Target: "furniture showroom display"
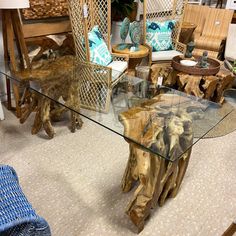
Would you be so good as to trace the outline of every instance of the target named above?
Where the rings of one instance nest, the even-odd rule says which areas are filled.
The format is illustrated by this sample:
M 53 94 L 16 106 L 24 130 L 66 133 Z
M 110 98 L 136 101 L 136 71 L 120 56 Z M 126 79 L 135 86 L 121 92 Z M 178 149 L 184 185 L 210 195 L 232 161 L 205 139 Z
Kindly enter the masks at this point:
M 172 66 L 176 72 L 172 73 L 172 87 L 176 83 L 179 90 L 183 91 L 189 94 L 206 99 L 219 103 L 223 103 L 224 99 L 223 95 L 225 90 L 232 87 L 232 85 L 234 78 L 231 72 L 225 69 L 221 68 L 220 62 L 212 58 L 208 58 L 208 64 L 209 62 L 208 68 L 199 68 L 199 66 L 195 66 L 191 67 L 181 65 L 180 63 L 181 57 L 177 56 L 172 59 Z M 195 59 L 198 61 L 200 58 L 196 56 Z
M 6 79 L 8 109 L 12 110 L 21 123 L 30 122 L 32 136 L 44 132 L 45 139 L 57 139 L 53 123 L 66 117 L 69 124 L 69 130 L 73 133 L 88 128 L 82 122 L 86 119 L 110 131 L 117 137 L 124 138 L 129 148 L 128 158 L 121 182 L 121 191 L 126 192 L 134 191 L 125 211 L 140 233 L 143 229 L 146 221 L 156 207 L 164 205 L 168 198 L 173 198 L 177 195 L 186 172 L 194 145 L 211 131 L 219 126 L 226 127 L 224 121 L 230 119 L 236 108 L 227 100 L 227 93 L 232 86 L 235 79 L 236 64 L 235 45 L 235 24 L 230 25 L 234 10 L 213 8 L 196 4 L 190 5 L 187 0 L 144 0 L 135 2 L 138 21 L 131 21 L 128 15 L 124 18 L 120 32 L 120 42 L 111 46 L 113 17 L 112 12 L 113 0 L 62 0 L 57 5 L 55 1 L 37 0 L 4 0 L 0 5 L 2 12 L 4 58 L 0 63 L 1 78 Z M 14 95 L 15 109 L 11 103 L 11 95 L 12 91 Z M 129 31 L 131 43 L 124 43 Z M 0 105 L 0 120 L 4 119 L 2 108 Z M 218 1 L 217 6 L 222 5 L 222 1 Z M 195 3 L 201 3 L 201 1 L 191 1 Z M 109 148 L 104 144 L 104 149 Z
M 53 133 L 53 128 L 50 119 L 50 113 L 57 114 L 57 118 L 66 110 L 71 111 L 71 118 L 72 128 L 74 122 L 79 122 L 79 129 L 81 126 L 81 116 L 86 118 L 108 129 L 118 135 L 125 138 L 129 145 L 130 149 L 129 159 L 122 180 L 122 188 L 123 192 L 129 191 L 134 187 L 133 182 L 138 180 L 139 184 L 128 206 L 126 211 L 133 223 L 138 227 L 139 231 L 143 229 L 145 219 L 150 215 L 151 209 L 164 204 L 167 197 L 175 197 L 178 192 L 180 186 L 187 168 L 191 152 L 192 146 L 234 110 L 230 105 L 226 110 L 219 105 L 203 99 L 191 96 L 176 90 L 162 86 L 153 87 L 147 80 L 127 75 L 122 78 L 115 88 L 112 96 L 111 105 L 107 113 L 96 112 L 91 110 L 80 108 L 79 95 L 78 87 L 83 86 L 85 82 L 78 79 L 81 74 L 85 73 L 89 70 L 93 71 L 94 67 L 91 63 L 81 62 L 75 57 L 70 57 L 67 64 L 63 64 L 68 68 L 56 67 L 55 76 L 48 78 L 48 67 L 56 65 L 49 63 L 47 68 L 43 68 L 36 73 L 25 71 L 26 75 L 34 83 L 30 83 L 30 91 L 40 97 L 35 118 L 36 129 L 43 127 L 47 133 L 49 128 Z M 9 71 L 2 71 L 8 78 L 17 82 L 19 78 L 15 75 L 11 75 Z M 44 75 L 48 82 L 49 81 L 47 85 L 42 83 Z M 59 65 L 61 60 L 66 61 L 66 58 L 61 58 L 58 63 Z M 98 93 L 96 99 L 100 101 L 100 96 Z M 101 68 L 97 68 L 96 74 Z M 20 77 L 24 76 L 21 72 Z M 58 90 L 59 86 L 63 89 Z
M 3 35 L 4 57 L 7 62 L 9 58 L 11 62 L 12 72 L 16 72 L 19 69 L 17 63 L 15 46 L 14 39 L 16 39 L 17 43 L 17 50 L 20 56 L 21 66 L 26 65 L 27 68 L 30 68 L 30 63 L 28 55 L 28 51 L 24 39 L 22 27 L 17 9 L 28 8 L 29 6 L 29 0 L 14 0 L 10 1 L 0 1 L 0 9 L 2 9 L 2 29 Z M 20 98 L 19 89 L 13 82 L 13 90 L 15 99 L 16 107 L 16 113 L 17 117 L 21 117 L 21 113 L 19 105 Z M 11 81 L 7 80 L 7 90 L 8 108 L 11 109 L 12 107 L 11 103 L 10 90 L 10 82 Z

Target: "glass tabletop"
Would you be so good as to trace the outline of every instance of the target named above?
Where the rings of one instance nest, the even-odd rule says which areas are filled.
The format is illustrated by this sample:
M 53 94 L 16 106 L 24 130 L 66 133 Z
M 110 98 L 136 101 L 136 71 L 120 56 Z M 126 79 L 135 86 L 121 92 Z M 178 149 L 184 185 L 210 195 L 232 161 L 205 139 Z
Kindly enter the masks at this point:
M 235 109 L 231 105 L 223 110 L 221 105 L 193 96 L 188 95 L 179 91 L 163 86 L 155 86 L 148 81 L 112 68 L 102 67 L 89 63 L 81 62 L 72 57 L 53 61 L 40 65 L 31 71 L 23 71 L 13 74 L 1 64 L 1 73 L 5 74 L 9 79 L 15 83 L 21 82 L 33 92 L 35 92 L 45 97 L 94 122 L 125 138 L 127 142 L 137 145 L 141 148 L 151 152 L 170 161 L 174 161 L 180 158 L 198 141 L 203 137 Z

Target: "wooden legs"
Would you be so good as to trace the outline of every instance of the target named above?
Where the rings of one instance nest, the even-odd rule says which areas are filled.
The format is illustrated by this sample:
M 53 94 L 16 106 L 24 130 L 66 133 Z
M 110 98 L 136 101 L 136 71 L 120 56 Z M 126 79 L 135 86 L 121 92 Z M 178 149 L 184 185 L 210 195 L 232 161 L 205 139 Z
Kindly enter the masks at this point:
M 22 112 L 21 123 L 23 123 L 31 113 L 32 111 L 36 111 L 35 118 L 31 133 L 36 135 L 40 130 L 43 127 L 49 138 L 53 138 L 55 133 L 52 125 L 50 120 L 58 120 L 63 113 L 68 110 L 67 107 L 74 110 L 71 111 L 71 131 L 73 132 L 81 127 L 83 123 L 78 113 L 80 109 L 79 88 L 79 78 L 74 75 L 73 56 L 65 56 L 54 60 L 48 61 L 39 68 L 31 71 L 20 71 L 17 75 L 21 80 L 25 82 L 29 81 L 35 82 L 41 88 L 42 94 L 34 92 L 26 91 L 24 99 L 26 102 L 24 104 L 24 108 Z M 64 106 L 62 106 L 56 102 L 60 99 L 64 101 Z M 64 67 L 64 70 L 60 69 Z
M 233 236 L 236 232 L 236 223 L 234 222 L 233 222 L 222 235 L 223 236 Z
M 233 82 L 233 76 L 228 72 L 224 72 L 220 71 L 217 75 L 213 76 L 198 76 L 181 73 L 178 74 L 178 80 L 177 78 L 179 90 L 182 90 L 188 94 L 197 96 L 198 97 L 210 100 L 222 104 L 224 100 L 223 94 L 226 89 L 231 87 Z
M 168 108 L 167 102 L 170 97 L 164 95 L 160 95 L 149 101 L 149 103 L 143 103 L 143 107 L 134 107 L 119 115 L 120 122 L 124 125 L 125 135 L 136 142 L 152 150 L 153 152 L 149 151 L 138 145 L 129 141 L 130 151 L 129 158 L 122 181 L 122 188 L 123 192 L 129 192 L 137 181 L 138 185 L 133 197 L 127 208 L 127 213 L 134 224 L 138 227 L 139 231 L 143 229 L 145 220 L 150 214 L 151 209 L 158 205 L 162 207 L 168 197 L 176 197 L 186 171 L 191 153 L 191 148 L 193 141 L 192 121 L 194 114 L 186 108 L 175 108 L 171 106 Z M 164 109 L 161 105 L 161 101 L 165 104 Z M 156 107 L 154 110 L 150 106 Z
M 34 135 L 38 133 L 41 129 L 42 128 L 44 129 L 49 138 L 53 138 L 55 134 L 54 128 L 53 127 L 51 123 L 51 120 L 59 120 L 62 114 L 68 110 L 66 107 L 59 105 L 55 103 L 50 99 L 41 95 L 34 95 L 37 96 L 37 102 L 32 102 L 32 106 L 30 107 L 28 112 L 33 111 L 31 110 L 36 109 L 36 113 L 33 126 L 32 127 L 31 133 Z M 78 129 L 81 128 L 83 123 L 78 113 L 71 111 L 71 132 L 75 132 L 77 128 Z M 79 111 L 79 103 L 74 104 L 68 104 L 72 102 L 70 101 L 66 101 L 65 106 L 69 107 L 75 109 L 73 110 Z M 53 98 L 53 94 L 48 94 L 49 98 Z M 60 98 L 55 98 L 55 102 L 56 101 Z
M 10 64 L 12 72 L 15 73 L 19 67 L 17 64 L 16 56 L 15 51 L 15 42 L 16 42 L 18 53 L 21 59 L 21 68 L 30 68 L 30 63 L 26 46 L 24 39 L 21 23 L 18 14 L 17 9 L 5 9 L 3 10 L 2 11 L 2 21 L 3 33 L 4 55 L 5 61 L 7 64 L 10 59 Z M 19 84 L 13 83 L 13 91 L 15 99 L 16 109 L 16 113 L 17 117 L 21 117 L 20 99 Z M 8 78 L 6 82 L 7 84 L 7 88 L 8 108 L 12 109 L 11 100 L 10 79 L 9 81 Z M 16 41 L 13 40 L 16 39 Z
M 139 184 L 130 203 L 129 204 L 126 211 L 133 223 L 138 227 L 139 231 L 143 229 L 145 220 L 149 215 L 152 208 L 156 207 L 156 205 L 163 206 L 168 196 L 171 197 L 175 197 L 177 194 L 181 184 L 187 168 L 191 152 L 191 150 L 184 154 L 182 158 L 174 162 L 169 162 L 165 160 L 161 157 L 146 151 L 142 150 L 134 145 L 135 144 L 130 144 L 130 155 L 124 175 L 122 182 L 122 188 L 125 193 L 131 190 L 137 180 L 139 181 Z

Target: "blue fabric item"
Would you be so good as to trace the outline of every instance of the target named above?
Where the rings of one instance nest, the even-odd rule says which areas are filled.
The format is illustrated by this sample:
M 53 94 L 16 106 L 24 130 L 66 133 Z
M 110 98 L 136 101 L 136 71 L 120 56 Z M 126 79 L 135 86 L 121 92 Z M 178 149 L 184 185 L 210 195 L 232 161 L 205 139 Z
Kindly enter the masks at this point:
M 146 40 L 148 44 L 152 47 L 152 51 L 154 52 L 159 51 L 173 50 L 172 33 L 173 30 L 175 26 L 176 22 L 175 20 L 169 20 L 167 21 L 159 22 L 155 22 L 147 21 L 146 34 Z
M 0 235 L 4 235 L 19 236 L 17 235 L 26 236 L 50 236 L 51 234 L 49 226 L 47 222 L 42 218 L 38 216 L 25 196 L 19 184 L 19 180 L 15 171 L 12 167 L 5 165 L 0 165 Z
M 112 59 L 111 53 L 110 53 L 104 40 L 100 32 L 99 31 L 98 26 L 94 26 L 92 30 L 88 33 L 89 44 L 90 52 L 90 61 L 97 64 L 104 66 L 106 66 L 111 63 Z

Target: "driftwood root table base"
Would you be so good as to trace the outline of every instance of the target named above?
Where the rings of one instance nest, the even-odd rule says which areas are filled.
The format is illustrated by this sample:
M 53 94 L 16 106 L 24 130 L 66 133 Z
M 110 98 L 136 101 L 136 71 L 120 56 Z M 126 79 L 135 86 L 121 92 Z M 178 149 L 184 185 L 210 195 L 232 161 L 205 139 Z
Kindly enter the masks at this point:
M 202 98 L 207 99 L 214 102 L 222 104 L 224 100 L 223 94 L 225 90 L 232 87 L 233 80 L 234 80 L 233 76 L 228 73 L 227 73 L 220 71 L 217 75 L 207 76 L 202 76 L 190 75 L 182 73 L 179 73 L 177 79 L 178 88 L 188 94 L 196 96 Z
M 216 75 L 206 76 L 202 76 L 192 75 L 180 72 L 177 71 L 170 67 L 163 67 L 159 65 L 154 64 L 151 68 L 151 83 L 156 84 L 159 76 L 163 76 L 163 85 L 172 87 L 184 92 L 190 95 L 192 95 L 222 104 L 224 100 L 223 94 L 225 90 L 231 87 L 233 83 L 234 79 L 232 73 L 222 68 Z
M 184 154 L 182 158 L 174 163 L 165 161 L 162 157 L 152 154 L 141 149 L 137 147 L 136 148 L 134 144 L 130 144 L 130 152 L 129 159 L 122 182 L 122 186 L 123 192 L 127 192 L 131 190 L 135 182 L 139 180 L 139 184 L 130 203 L 129 204 L 126 211 L 129 216 L 131 220 L 138 228 L 139 232 L 144 228 L 145 219 L 149 216 L 151 209 L 155 208 L 159 203 L 159 206 L 163 206 L 167 198 L 167 197 L 174 198 L 177 194 L 184 176 L 187 168 L 191 152 L 191 150 Z
M 168 197 L 175 197 L 177 194 L 186 171 L 190 157 L 193 140 L 192 121 L 191 114 L 184 110 L 171 108 L 171 111 L 176 113 L 171 117 L 165 114 L 169 111 L 162 108 L 157 112 L 157 105 L 154 109 L 150 109 L 138 107 L 131 109 L 124 113 L 120 114 L 119 118 L 125 128 L 125 136 L 134 140 L 146 147 L 150 147 L 158 153 L 162 153 L 162 156 L 158 155 L 143 148 L 132 142 L 127 140 L 129 144 L 130 150 L 129 158 L 122 181 L 122 188 L 123 192 L 128 192 L 134 187 L 136 182 L 139 182 L 131 201 L 128 206 L 126 211 L 133 223 L 137 226 L 139 231 L 143 229 L 145 220 L 150 214 L 151 209 L 158 205 L 162 207 Z M 167 128 L 162 123 L 168 123 Z M 183 155 L 182 150 L 187 150 Z M 167 159 L 161 156 L 168 157 Z
M 80 112 L 80 104 L 79 93 L 78 89 L 79 85 L 78 78 L 73 77 L 73 69 L 74 71 L 73 62 L 73 56 L 64 56 L 53 61 L 49 61 L 44 64 L 39 68 L 31 71 L 23 71 L 17 74 L 22 80 L 29 81 L 34 81 L 40 86 L 42 95 L 36 92 L 31 92 L 27 88 L 23 100 L 25 101 L 25 105 L 20 120 L 21 123 L 24 123 L 28 117 L 32 113 L 30 112 L 36 111 L 34 122 L 31 132 L 32 134 L 36 134 L 43 128 L 47 134 L 49 138 L 53 138 L 55 134 L 54 128 L 51 123 L 51 120 L 58 120 L 62 114 L 68 110 L 67 107 L 72 108 L 74 111 L 70 111 L 71 113 L 71 130 L 73 133 L 77 129 L 81 128 L 83 123 L 78 113 L 74 112 L 75 111 Z M 58 104 L 59 99 L 62 99 L 64 102 L 64 106 Z M 65 70 L 61 70 L 62 67 Z

